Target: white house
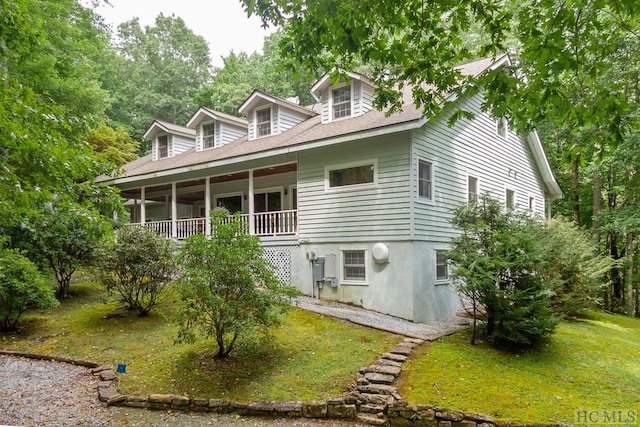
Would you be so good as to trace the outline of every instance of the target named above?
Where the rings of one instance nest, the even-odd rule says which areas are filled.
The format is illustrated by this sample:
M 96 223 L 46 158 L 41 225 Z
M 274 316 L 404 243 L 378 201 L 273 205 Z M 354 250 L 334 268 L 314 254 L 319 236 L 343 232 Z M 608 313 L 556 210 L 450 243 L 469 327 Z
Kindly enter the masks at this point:
M 505 120 L 496 120 L 480 110 L 482 95 L 456 100 L 460 107 L 475 114 L 474 120 L 462 119 L 449 128 L 446 116 L 430 123 L 407 97 L 403 112 L 387 116 L 371 107 L 375 91 L 372 82 L 360 74 L 348 73 L 348 79 L 335 86 L 326 75 L 311 89 L 319 102 L 308 108 L 256 90 L 239 109 L 248 121 L 201 107 L 184 127 L 155 121 L 145 135 L 152 141 L 152 154 L 125 165 L 123 175 L 104 179 L 118 187 L 129 202 L 133 222 L 144 224 L 175 239 L 210 230 L 209 211 L 219 205 L 242 213 L 251 233 L 260 236 L 268 259 L 278 267 L 280 278 L 310 296 L 340 301 L 419 322 L 449 317 L 456 311 L 460 302 L 449 279 L 445 251 L 456 232 L 449 223 L 452 209 L 484 192 L 507 203 L 543 216 L 550 200 L 563 195 L 552 173 L 540 141 L 535 133 L 522 137 L 511 131 Z M 475 75 L 509 61 L 506 56 L 495 61 L 483 60 L 460 66 L 463 73 Z

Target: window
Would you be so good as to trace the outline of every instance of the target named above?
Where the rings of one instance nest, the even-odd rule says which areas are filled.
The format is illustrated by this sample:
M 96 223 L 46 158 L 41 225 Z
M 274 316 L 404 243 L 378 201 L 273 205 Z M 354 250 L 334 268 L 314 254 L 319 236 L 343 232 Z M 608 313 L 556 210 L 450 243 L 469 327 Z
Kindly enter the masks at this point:
M 271 108 L 263 108 L 265 109 L 256 110 L 256 131 L 257 137 L 259 137 L 271 135 Z
M 497 135 L 505 139 L 507 138 L 508 126 L 508 122 L 506 118 L 505 117 L 501 117 L 497 119 L 497 127 L 496 129 Z
M 531 196 L 529 197 L 529 201 L 528 210 L 531 212 L 533 212 L 535 208 L 535 198 Z
M 157 140 L 158 146 L 158 158 L 164 158 L 168 157 L 168 136 L 166 135 L 161 135 L 163 136 L 158 136 Z
M 366 277 L 365 258 L 365 250 L 351 250 L 343 252 L 343 280 L 361 281 L 365 281 Z
M 225 208 L 232 214 L 238 212 L 242 213 L 243 207 L 243 194 L 230 194 L 228 195 L 223 195 L 215 197 L 215 206 L 219 208 Z
M 346 86 L 339 88 L 332 90 L 332 99 L 333 105 L 332 109 L 333 115 L 333 119 L 337 119 L 351 116 L 351 91 L 350 86 Z
M 203 148 L 210 148 L 214 147 L 215 143 L 215 123 L 207 123 L 202 126 Z
M 354 185 L 374 183 L 375 181 L 375 162 L 369 162 L 365 164 L 333 169 L 328 169 L 327 174 L 329 188 L 348 186 Z
M 468 176 L 468 202 L 474 202 L 477 200 L 478 196 L 478 179 L 474 177 L 470 176 Z
M 418 159 L 418 195 L 420 199 L 432 201 L 433 199 L 433 167 L 432 163 L 421 159 Z
M 436 250 L 436 282 L 449 281 L 449 270 L 448 259 L 445 251 L 440 250 Z
M 515 207 L 515 191 L 510 189 L 506 189 L 505 192 L 505 203 L 507 208 L 510 209 L 514 209 Z

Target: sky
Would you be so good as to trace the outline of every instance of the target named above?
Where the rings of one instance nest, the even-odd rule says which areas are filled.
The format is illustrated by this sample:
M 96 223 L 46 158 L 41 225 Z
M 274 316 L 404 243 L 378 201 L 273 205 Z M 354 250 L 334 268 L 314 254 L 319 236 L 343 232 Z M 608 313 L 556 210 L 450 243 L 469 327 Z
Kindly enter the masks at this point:
M 204 37 L 208 41 L 213 66 L 222 66 L 221 56 L 226 56 L 232 51 L 238 53 L 243 51 L 248 53 L 261 52 L 264 37 L 274 31 L 272 26 L 266 30 L 261 27 L 261 20 L 254 16 L 250 20 L 246 15 L 239 0 L 109 0 L 110 5 L 102 3 L 96 10 L 112 28 L 115 34 L 118 24 L 139 16 L 141 26 L 152 26 L 159 13 L 169 16 L 174 15 L 183 19 L 187 27 L 196 34 Z

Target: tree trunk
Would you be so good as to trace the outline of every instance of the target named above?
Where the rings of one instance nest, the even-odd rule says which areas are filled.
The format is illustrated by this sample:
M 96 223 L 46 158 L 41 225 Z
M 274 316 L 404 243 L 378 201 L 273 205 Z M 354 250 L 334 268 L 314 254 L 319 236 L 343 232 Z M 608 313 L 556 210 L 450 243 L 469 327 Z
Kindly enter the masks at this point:
M 596 169 L 594 169 L 593 178 L 593 221 L 592 228 L 595 240 L 598 245 L 598 252 L 600 253 L 599 244 L 600 246 L 601 237 L 600 222 L 598 218 L 602 205 L 602 183 L 599 171 Z
M 572 158 L 572 172 L 571 193 L 573 213 L 573 218 L 575 226 L 580 226 L 580 217 L 579 194 L 579 157 L 576 153 Z
M 626 238 L 626 255 L 627 267 L 625 284 L 626 288 L 626 296 L 627 316 L 634 316 L 634 297 L 633 292 L 634 288 L 633 283 L 633 269 L 634 237 L 633 233 L 628 232 Z

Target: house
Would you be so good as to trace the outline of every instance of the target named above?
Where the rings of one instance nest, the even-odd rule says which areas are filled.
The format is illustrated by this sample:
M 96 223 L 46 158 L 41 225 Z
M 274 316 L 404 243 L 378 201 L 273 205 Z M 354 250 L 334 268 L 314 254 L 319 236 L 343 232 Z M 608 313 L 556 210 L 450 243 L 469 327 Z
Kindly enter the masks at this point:
M 388 116 L 373 108 L 374 84 L 358 73 L 347 73 L 348 78 L 336 84 L 326 75 L 311 88 L 318 102 L 310 108 L 256 90 L 239 109 L 247 121 L 201 107 L 184 127 L 155 121 L 145 135 L 152 143 L 152 154 L 127 164 L 121 176 L 104 178 L 129 200 L 132 222 L 146 225 L 176 240 L 210 230 L 209 212 L 219 205 L 241 213 L 251 233 L 260 236 L 267 259 L 277 266 L 280 278 L 313 297 L 344 302 L 418 322 L 440 319 L 453 315 L 460 304 L 449 275 L 445 251 L 456 232 L 449 223 L 454 208 L 486 192 L 505 203 L 543 216 L 550 200 L 563 195 L 553 175 L 539 139 L 535 133 L 522 137 L 512 131 L 505 120 L 496 120 L 481 111 L 482 95 L 455 100 L 461 107 L 476 114 L 474 120 L 462 119 L 450 128 L 445 117 L 429 122 L 408 98 L 403 112 Z M 475 75 L 510 61 L 507 56 L 494 60 L 481 60 L 461 66 L 461 72 Z

